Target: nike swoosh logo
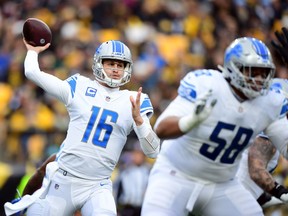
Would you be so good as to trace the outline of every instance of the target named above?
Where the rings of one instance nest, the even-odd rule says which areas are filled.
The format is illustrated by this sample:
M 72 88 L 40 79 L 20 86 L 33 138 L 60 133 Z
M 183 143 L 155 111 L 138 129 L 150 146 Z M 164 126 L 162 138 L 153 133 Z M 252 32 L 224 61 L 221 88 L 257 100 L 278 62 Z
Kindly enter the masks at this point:
M 100 182 L 100 186 L 103 186 L 108 184 L 109 183 L 104 183 Z

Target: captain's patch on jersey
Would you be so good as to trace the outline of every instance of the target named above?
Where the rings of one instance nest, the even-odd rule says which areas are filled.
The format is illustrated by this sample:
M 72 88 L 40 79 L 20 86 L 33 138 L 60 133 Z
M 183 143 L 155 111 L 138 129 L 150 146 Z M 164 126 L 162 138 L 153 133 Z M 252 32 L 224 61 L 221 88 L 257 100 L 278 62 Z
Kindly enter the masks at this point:
M 88 87 L 86 91 L 85 95 L 91 97 L 95 97 L 97 90 L 95 88 L 89 87 Z

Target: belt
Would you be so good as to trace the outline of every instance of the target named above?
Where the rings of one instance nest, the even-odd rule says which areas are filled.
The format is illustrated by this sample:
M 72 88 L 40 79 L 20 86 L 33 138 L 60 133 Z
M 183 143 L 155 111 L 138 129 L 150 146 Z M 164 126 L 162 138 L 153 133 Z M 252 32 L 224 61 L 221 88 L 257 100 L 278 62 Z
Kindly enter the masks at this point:
M 73 175 L 67 171 L 61 168 L 59 168 L 58 171 L 62 174 L 64 175 L 62 176 L 75 176 Z

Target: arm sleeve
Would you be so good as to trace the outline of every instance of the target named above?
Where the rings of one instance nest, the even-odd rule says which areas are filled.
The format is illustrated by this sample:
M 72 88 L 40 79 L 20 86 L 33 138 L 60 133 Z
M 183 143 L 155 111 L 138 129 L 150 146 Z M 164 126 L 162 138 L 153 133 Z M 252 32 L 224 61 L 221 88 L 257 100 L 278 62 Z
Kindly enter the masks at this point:
M 134 123 L 133 126 L 135 133 L 136 133 L 140 143 L 141 148 L 146 156 L 150 158 L 156 158 L 159 152 L 160 148 L 160 140 L 152 129 L 148 118 L 145 114 L 145 116 L 142 116 L 144 121 L 142 125 L 138 126 Z
M 35 51 L 29 50 L 27 53 L 24 63 L 25 72 L 25 76 L 30 80 L 40 87 L 45 91 L 55 97 L 61 101 L 65 104 L 69 103 L 68 102 L 70 90 L 69 84 L 67 82 L 60 79 L 52 75 L 42 72 L 39 67 L 38 59 L 38 55 Z
M 282 117 L 284 118 L 279 119 L 276 121 L 275 121 L 266 128 L 264 132 L 269 138 L 273 144 L 286 159 L 288 158 L 287 150 L 288 140 L 288 121 L 286 117 Z

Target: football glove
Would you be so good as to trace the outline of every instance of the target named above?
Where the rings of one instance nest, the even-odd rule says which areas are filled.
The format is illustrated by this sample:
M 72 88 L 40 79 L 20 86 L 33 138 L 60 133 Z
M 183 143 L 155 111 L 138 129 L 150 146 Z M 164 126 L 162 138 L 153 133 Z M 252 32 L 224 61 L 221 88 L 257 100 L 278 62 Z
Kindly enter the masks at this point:
M 283 32 L 275 31 L 275 33 L 274 33 L 278 41 L 277 42 L 273 40 L 271 42 L 272 46 L 274 47 L 281 57 L 284 63 L 288 65 L 288 29 L 284 27 L 283 26 L 282 31 Z
M 207 103 L 208 99 L 210 98 L 212 94 L 212 90 L 211 89 L 203 95 L 198 97 L 195 102 L 195 108 L 193 113 L 187 116 L 182 117 L 178 122 L 179 128 L 183 133 L 185 133 L 189 131 L 195 126 L 197 125 L 206 119 L 210 114 L 217 101 L 218 100 L 214 99 L 209 103 Z
M 288 202 L 288 189 L 287 189 L 283 186 L 280 184 L 276 182 L 275 181 L 275 185 L 274 188 L 270 191 L 269 192 L 270 194 L 283 201 L 284 202 Z

